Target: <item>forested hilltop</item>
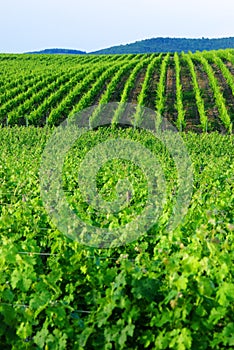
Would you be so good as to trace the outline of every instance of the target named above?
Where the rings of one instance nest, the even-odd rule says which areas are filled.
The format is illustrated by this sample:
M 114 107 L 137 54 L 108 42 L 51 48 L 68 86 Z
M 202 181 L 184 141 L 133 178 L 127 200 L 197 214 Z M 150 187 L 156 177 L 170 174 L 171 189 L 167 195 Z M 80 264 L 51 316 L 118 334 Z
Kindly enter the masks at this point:
M 80 54 L 86 54 L 86 52 L 78 50 L 70 49 L 55 48 L 52 48 L 43 50 L 39 51 L 36 51 L 28 52 L 28 54 Z
M 208 50 L 214 50 L 230 48 L 234 48 L 234 37 L 213 39 L 203 38 L 199 39 L 177 38 L 165 38 L 159 37 L 157 38 L 148 39 L 129 44 L 116 46 L 94 52 L 92 53 L 105 54 L 122 54 L 143 53 L 166 52 L 186 52 L 191 51 L 191 52 Z
M 91 52 L 86 52 L 78 50 L 70 49 L 55 48 L 47 49 L 39 51 L 29 52 L 27 53 L 34 54 L 132 54 L 143 53 L 180 52 L 186 52 L 191 51 L 191 52 L 208 50 L 206 51 L 222 49 L 234 48 L 234 37 L 224 38 L 211 39 L 207 38 L 196 39 L 180 38 L 165 38 L 159 37 L 157 38 L 147 39 L 124 45 L 120 45 L 102 49 L 97 51 Z

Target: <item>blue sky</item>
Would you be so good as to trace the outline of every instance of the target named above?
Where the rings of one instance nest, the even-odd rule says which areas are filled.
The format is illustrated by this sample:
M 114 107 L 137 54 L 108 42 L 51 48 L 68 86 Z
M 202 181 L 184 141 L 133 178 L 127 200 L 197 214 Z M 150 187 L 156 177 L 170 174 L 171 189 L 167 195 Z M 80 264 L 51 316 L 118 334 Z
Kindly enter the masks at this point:
M 0 52 L 22 52 L 47 48 L 69 48 L 80 49 L 88 52 L 115 45 L 128 43 L 143 39 L 155 37 L 187 37 L 191 38 L 208 37 L 225 37 L 234 36 L 234 4 L 233 0 L 214 1 L 210 0 L 181 0 L 177 1 L 167 0 L 82 0 L 42 0 L 38 1 L 26 0 L 8 0 L 2 2 L 0 9 Z

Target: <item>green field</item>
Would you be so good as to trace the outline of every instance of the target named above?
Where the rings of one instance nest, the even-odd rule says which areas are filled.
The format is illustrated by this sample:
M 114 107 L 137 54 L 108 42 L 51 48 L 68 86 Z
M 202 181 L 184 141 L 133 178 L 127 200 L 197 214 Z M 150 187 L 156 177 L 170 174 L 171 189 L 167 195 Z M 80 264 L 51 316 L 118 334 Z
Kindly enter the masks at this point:
M 234 348 L 234 241 L 234 140 L 232 127 L 234 118 L 234 50 L 189 54 L 88 56 L 30 55 L 0 55 L 0 151 L 0 267 L 0 349 L 44 349 L 48 350 L 83 349 L 176 349 L 181 350 L 230 349 Z M 105 201 L 113 203 L 118 195 L 118 181 L 127 178 L 134 190 L 127 207 L 120 211 L 104 214 L 83 199 L 77 178 L 83 160 L 92 149 L 110 139 L 115 140 L 124 139 L 136 142 L 158 159 L 166 181 L 165 201 L 160 216 L 150 228 L 134 240 L 118 246 L 108 247 L 86 245 L 69 237 L 56 226 L 46 210 L 41 195 L 41 163 L 45 148 L 60 123 L 95 104 L 88 123 L 92 127 L 76 141 L 67 154 L 62 169 L 62 186 L 69 204 L 83 221 L 98 228 L 112 230 L 127 224 L 143 211 L 149 193 L 145 172 L 133 162 L 121 158 L 110 160 L 100 168 L 95 179 L 98 191 Z M 165 116 L 177 129 L 192 163 L 193 175 L 191 199 L 184 217 L 181 211 L 181 222 L 173 229 L 168 228 L 168 220 L 176 215 L 175 198 L 183 184 L 179 182 L 178 169 L 174 158 L 157 134 L 141 129 L 142 117 L 137 111 L 131 115 L 131 127 L 121 127 L 122 108 L 113 111 L 109 126 L 91 128 L 100 123 L 102 105 L 115 101 L 149 107 L 158 126 Z
M 96 56 L 92 55 L 83 56 L 67 55 L 0 55 L 1 82 L 0 93 L 0 124 L 5 125 L 27 125 L 42 126 L 46 124 L 51 125 L 58 125 L 62 121 L 89 106 L 111 102 L 116 102 L 139 104 L 157 111 L 173 123 L 179 130 L 210 131 L 232 132 L 232 126 L 234 118 L 234 50 L 221 50 L 191 54 L 161 54 Z

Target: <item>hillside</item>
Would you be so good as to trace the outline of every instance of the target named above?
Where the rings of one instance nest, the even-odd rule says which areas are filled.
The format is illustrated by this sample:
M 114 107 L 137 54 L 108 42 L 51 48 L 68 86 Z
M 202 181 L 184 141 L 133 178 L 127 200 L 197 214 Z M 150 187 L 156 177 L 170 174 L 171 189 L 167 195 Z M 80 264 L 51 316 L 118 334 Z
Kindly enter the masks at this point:
M 57 48 L 51 48 L 39 51 L 27 52 L 27 54 L 92 54 L 139 54 L 150 53 L 183 52 L 189 52 L 217 50 L 221 49 L 234 48 L 234 37 L 213 39 L 205 38 L 198 39 L 178 38 L 165 38 L 159 37 L 157 38 L 147 39 L 124 45 L 115 46 L 91 52 L 87 52 L 78 50 L 67 49 Z
M 186 52 L 191 51 L 191 52 L 208 50 L 214 50 L 230 48 L 234 48 L 234 37 L 214 39 L 203 38 L 201 39 L 174 38 L 166 38 L 158 37 L 160 38 L 155 38 L 138 41 L 129 44 L 116 46 L 96 51 L 91 53 L 100 54 L 126 54 L 141 53 L 168 52 Z
M 27 55 L 0 55 L 0 69 L 4 72 L 2 85 L 0 91 L 0 125 L 29 125 L 42 126 L 46 124 L 57 125 L 66 118 L 92 105 L 110 102 L 128 102 L 142 105 L 156 111 L 164 116 L 180 130 L 201 132 L 216 130 L 222 132 L 230 132 L 234 121 L 234 50 L 224 50 L 200 53 L 179 54 L 175 53 L 135 55 L 117 55 L 113 57 L 105 55 L 48 55 L 42 56 L 32 55 L 30 61 Z
M 50 48 L 52 49 L 47 49 L 39 51 L 27 52 L 27 54 L 86 54 L 86 52 L 78 50 L 69 49 L 55 48 Z

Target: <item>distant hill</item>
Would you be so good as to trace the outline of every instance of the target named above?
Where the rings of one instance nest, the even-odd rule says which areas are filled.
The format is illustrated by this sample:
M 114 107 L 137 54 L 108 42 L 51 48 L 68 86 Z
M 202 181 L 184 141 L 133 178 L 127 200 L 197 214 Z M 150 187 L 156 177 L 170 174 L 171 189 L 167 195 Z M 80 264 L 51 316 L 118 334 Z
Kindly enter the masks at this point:
M 230 48 L 234 48 L 234 37 L 224 38 L 211 39 L 205 38 L 197 39 L 175 38 L 165 38 L 160 37 L 156 38 L 148 39 L 129 44 L 116 46 L 92 52 L 92 54 L 129 54 L 161 52 L 186 52 L 191 51 L 191 52 L 208 50 L 214 50 Z
M 29 52 L 26 53 L 28 54 L 86 54 L 86 52 L 78 50 L 69 49 L 53 48 L 51 49 L 47 49 L 39 51 Z
M 47 49 L 39 51 L 27 52 L 27 54 L 75 54 L 79 55 L 84 54 L 135 54 L 139 53 L 141 54 L 158 52 L 156 53 L 165 52 L 186 52 L 191 51 L 191 52 L 208 50 L 217 50 L 221 49 L 234 48 L 234 37 L 209 39 L 209 38 L 194 39 L 182 38 L 167 38 L 159 37 L 157 38 L 147 39 L 124 45 L 115 46 L 88 53 L 83 51 L 77 50 L 57 48 Z

